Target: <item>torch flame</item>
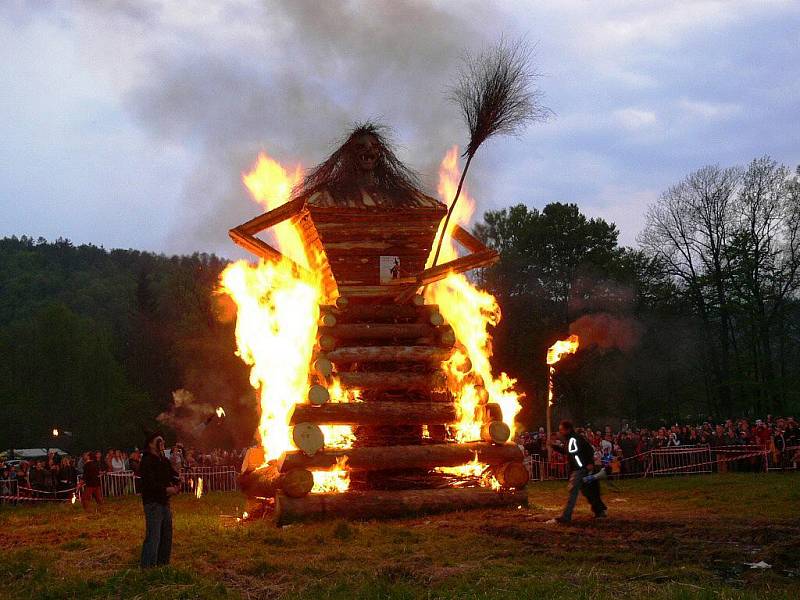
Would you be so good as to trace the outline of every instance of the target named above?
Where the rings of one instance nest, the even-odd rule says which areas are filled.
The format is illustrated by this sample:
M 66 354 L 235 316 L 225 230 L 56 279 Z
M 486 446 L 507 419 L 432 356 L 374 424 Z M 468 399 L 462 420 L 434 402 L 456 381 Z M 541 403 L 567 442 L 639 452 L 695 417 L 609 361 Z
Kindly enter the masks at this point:
M 218 418 L 222 418 L 222 417 L 226 416 L 226 414 L 223 408 L 224 407 L 219 406 L 215 411 Z
M 555 364 L 559 362 L 564 355 L 569 354 L 575 354 L 579 347 L 579 336 L 572 334 L 565 340 L 557 340 L 548 350 L 546 358 L 546 362 L 549 366 L 548 375 L 548 406 L 552 406 L 554 402 L 554 388 L 553 379 L 555 372 Z
M 255 266 L 241 260 L 226 268 L 221 277 L 221 291 L 231 296 L 237 306 L 236 336 L 238 356 L 251 367 L 250 383 L 257 391 L 260 407 L 259 436 L 264 452 L 264 465 L 279 458 L 283 452 L 294 449 L 289 420 L 295 404 L 308 402 L 309 368 L 315 344 L 320 303 L 325 299 L 320 275 L 309 267 L 309 261 L 300 231 L 291 221 L 284 221 L 273 228 L 278 249 L 286 257 L 278 261 L 261 261 Z M 255 201 L 269 211 L 288 201 L 294 188 L 303 179 L 300 165 L 291 172 L 262 152 L 251 172 L 244 173 L 242 179 Z M 327 446 L 349 447 L 352 441 L 350 427 L 322 427 Z M 307 268 L 299 274 L 293 263 Z
M 458 421 L 454 426 L 456 441 L 470 441 L 479 439 L 482 422 L 478 407 L 488 401 L 500 405 L 504 421 L 513 432 L 515 428 L 515 418 L 521 408 L 519 401 L 521 394 L 514 390 L 515 380 L 502 373 L 497 378 L 493 375 L 490 359 L 492 354 L 491 337 L 487 327 L 497 325 L 501 317 L 499 305 L 493 295 L 479 289 L 462 274 L 451 273 L 448 277 L 427 287 L 426 301 L 437 304 L 442 315 L 453 328 L 458 343 L 456 352 L 444 365 L 448 378 L 448 386 L 456 398 Z M 475 208 L 475 202 L 464 188 L 450 223 L 447 238 L 449 243 L 442 245 L 441 263 L 457 258 L 457 249 L 451 234 L 456 225 L 467 226 Z M 458 146 L 453 146 L 447 153 L 440 166 L 438 194 L 446 204 L 454 195 L 459 181 Z M 432 254 L 428 260 L 428 267 L 432 262 Z
M 572 334 L 565 340 L 557 340 L 548 350 L 546 359 L 547 365 L 553 365 L 560 361 L 563 355 L 568 354 L 575 354 L 579 347 L 579 336 Z
M 195 491 L 196 498 L 199 499 L 202 497 L 203 493 L 203 479 L 202 477 L 198 477 L 197 484 Z

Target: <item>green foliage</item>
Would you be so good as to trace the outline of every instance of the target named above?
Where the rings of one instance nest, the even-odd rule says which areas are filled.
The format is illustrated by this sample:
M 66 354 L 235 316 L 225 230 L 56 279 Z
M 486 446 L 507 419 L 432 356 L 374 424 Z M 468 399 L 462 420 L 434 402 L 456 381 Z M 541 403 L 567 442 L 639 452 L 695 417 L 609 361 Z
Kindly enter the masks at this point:
M 173 389 L 188 388 L 196 397 L 211 403 L 233 405 L 250 394 L 245 366 L 235 357 L 232 323 L 221 323 L 216 319 L 213 293 L 220 273 L 226 263 L 214 256 L 169 257 L 129 250 L 108 251 L 92 246 L 74 246 L 62 239 L 53 243 L 27 238 L 0 239 L 0 356 L 0 398 L 6 413 L 0 421 L 0 447 L 45 447 L 55 443 L 49 434 L 53 427 L 72 432 L 72 437 L 61 436 L 56 443 L 70 450 L 113 446 L 130 447 L 140 443 L 145 429 L 156 427 L 155 417 L 169 405 Z M 231 430 L 208 442 L 231 443 Z M 252 427 L 253 412 L 241 411 Z

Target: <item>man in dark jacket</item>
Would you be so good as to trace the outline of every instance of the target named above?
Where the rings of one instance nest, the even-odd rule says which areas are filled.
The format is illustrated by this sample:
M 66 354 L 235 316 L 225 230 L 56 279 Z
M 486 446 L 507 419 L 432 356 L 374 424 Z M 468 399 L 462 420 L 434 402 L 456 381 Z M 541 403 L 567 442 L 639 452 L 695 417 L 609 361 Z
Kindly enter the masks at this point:
M 554 523 L 568 524 L 571 520 L 573 511 L 576 504 L 579 491 L 583 493 L 590 504 L 596 518 L 605 518 L 607 508 L 601 500 L 599 482 L 595 480 L 584 484 L 584 478 L 595 470 L 594 461 L 594 449 L 584 437 L 576 433 L 570 421 L 564 419 L 559 426 L 559 433 L 565 445 L 553 445 L 552 449 L 567 456 L 570 472 L 568 488 L 568 499 L 561 516 L 550 521 Z
M 164 455 L 164 439 L 160 434 L 154 433 L 147 437 L 145 444 L 145 451 L 139 466 L 139 475 L 141 479 L 141 490 L 146 526 L 146 534 L 142 549 L 140 566 L 144 568 L 169 564 L 172 544 L 172 515 L 168 498 L 178 493 L 178 475 L 173 469 L 169 461 Z

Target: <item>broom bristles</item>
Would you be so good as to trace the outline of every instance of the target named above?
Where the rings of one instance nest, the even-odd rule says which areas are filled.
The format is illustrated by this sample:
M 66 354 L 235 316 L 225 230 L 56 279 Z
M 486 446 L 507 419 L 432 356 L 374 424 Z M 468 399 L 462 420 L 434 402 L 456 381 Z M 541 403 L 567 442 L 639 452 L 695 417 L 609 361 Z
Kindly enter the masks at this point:
M 451 100 L 460 108 L 469 129 L 470 139 L 464 156 L 472 156 L 484 141 L 496 134 L 517 134 L 523 126 L 531 122 L 547 120 L 553 112 L 541 104 L 543 93 L 534 86 L 535 80 L 541 75 L 532 67 L 532 48 L 522 40 L 511 42 L 502 39 L 497 45 L 476 55 L 467 56 L 450 93 Z

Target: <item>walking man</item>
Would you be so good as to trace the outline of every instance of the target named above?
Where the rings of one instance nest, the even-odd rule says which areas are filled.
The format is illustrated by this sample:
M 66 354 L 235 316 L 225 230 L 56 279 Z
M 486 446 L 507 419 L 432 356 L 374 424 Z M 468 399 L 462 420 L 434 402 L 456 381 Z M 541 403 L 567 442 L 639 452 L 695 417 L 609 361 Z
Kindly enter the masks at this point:
M 607 508 L 601 499 L 599 482 L 594 480 L 589 483 L 584 483 L 584 478 L 594 471 L 594 451 L 591 445 L 584 437 L 576 433 L 571 422 L 564 419 L 559 425 L 559 433 L 563 442 L 559 444 L 553 444 L 552 449 L 567 456 L 570 472 L 568 487 L 568 499 L 563 511 L 562 515 L 548 522 L 555 524 L 567 524 L 571 522 L 573 511 L 577 501 L 579 491 L 583 493 L 590 504 L 595 518 L 605 518 Z
M 142 498 L 146 527 L 145 539 L 143 543 L 140 566 L 144 568 L 169 564 L 172 545 L 172 514 L 169 503 L 169 498 L 178 493 L 177 484 L 179 480 L 169 461 L 164 455 L 164 440 L 162 435 L 155 433 L 147 437 L 145 444 L 145 452 L 141 460 L 139 468 Z

